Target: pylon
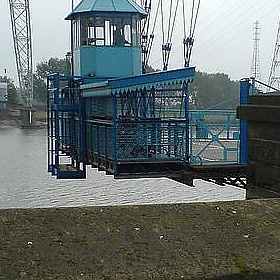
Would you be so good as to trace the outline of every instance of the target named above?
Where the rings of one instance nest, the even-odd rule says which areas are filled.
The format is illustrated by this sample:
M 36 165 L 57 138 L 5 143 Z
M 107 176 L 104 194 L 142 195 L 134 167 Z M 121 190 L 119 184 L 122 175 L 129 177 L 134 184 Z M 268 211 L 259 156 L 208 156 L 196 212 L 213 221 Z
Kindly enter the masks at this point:
M 280 21 L 279 21 L 277 34 L 276 41 L 275 45 L 273 58 L 270 73 L 269 78 L 268 85 L 279 89 L 280 87 Z
M 253 32 L 253 41 L 254 45 L 253 52 L 252 66 L 251 69 L 251 77 L 257 80 L 260 80 L 261 77 L 260 72 L 260 47 L 259 49 L 260 41 L 260 25 L 259 21 L 257 21 L 254 23 Z
M 30 9 L 29 0 L 9 0 L 11 20 L 13 36 L 15 53 L 18 76 L 21 95 L 24 106 L 28 108 L 32 108 L 33 102 L 33 65 L 32 57 L 33 59 L 32 50 L 31 23 L 30 14 Z

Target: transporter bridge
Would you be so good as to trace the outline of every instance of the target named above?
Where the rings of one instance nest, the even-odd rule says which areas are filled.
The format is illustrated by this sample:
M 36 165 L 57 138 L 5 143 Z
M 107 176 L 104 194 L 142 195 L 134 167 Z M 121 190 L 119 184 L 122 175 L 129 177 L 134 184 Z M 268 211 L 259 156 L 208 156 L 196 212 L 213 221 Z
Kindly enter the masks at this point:
M 66 77 L 56 73 L 49 76 L 47 81 L 48 141 L 48 170 L 59 179 L 86 178 L 86 166 L 90 165 L 118 178 L 161 177 L 165 176 L 191 185 L 194 178 L 200 178 L 217 182 L 244 185 L 243 179 L 246 175 L 246 124 L 237 121 L 235 111 L 212 110 L 204 111 L 190 109 L 189 85 L 195 76 L 195 68 L 190 66 L 190 58 L 194 41 L 194 32 L 200 1 L 193 1 L 190 30 L 183 39 L 184 49 L 183 68 L 168 71 L 168 63 L 172 46 L 172 38 L 178 11 L 186 9 L 184 0 L 179 8 L 179 0 L 169 9 L 168 30 L 163 37 L 162 49 L 163 71 L 150 73 L 146 73 L 152 42 L 154 38 L 154 28 L 155 24 L 151 24 L 152 32 L 148 33 L 148 26 L 151 20 L 151 4 L 146 1 L 142 6 L 131 0 L 82 0 L 65 19 L 71 20 L 72 48 L 72 77 Z M 163 2 L 159 0 L 156 6 L 156 16 L 163 12 Z

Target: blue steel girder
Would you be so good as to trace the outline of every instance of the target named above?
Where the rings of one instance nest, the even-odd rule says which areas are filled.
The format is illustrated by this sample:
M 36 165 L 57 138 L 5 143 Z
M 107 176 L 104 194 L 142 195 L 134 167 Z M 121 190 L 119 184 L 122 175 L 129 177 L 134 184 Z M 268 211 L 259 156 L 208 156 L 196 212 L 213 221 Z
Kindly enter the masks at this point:
M 167 71 L 150 73 L 148 74 L 137 76 L 127 77 L 123 78 L 111 79 L 108 81 L 108 85 L 111 90 L 115 92 L 122 90 L 128 90 L 154 87 L 158 85 L 166 85 L 174 83 L 181 83 L 185 82 L 188 83 L 192 81 L 195 74 L 195 69 L 193 66 L 188 68 L 184 68 Z

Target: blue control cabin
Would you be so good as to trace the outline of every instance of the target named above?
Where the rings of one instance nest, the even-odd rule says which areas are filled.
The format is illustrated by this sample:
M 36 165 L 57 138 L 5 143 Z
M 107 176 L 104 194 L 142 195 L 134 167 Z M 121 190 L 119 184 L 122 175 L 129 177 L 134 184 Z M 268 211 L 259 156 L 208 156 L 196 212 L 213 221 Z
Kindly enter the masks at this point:
M 123 77 L 136 75 L 140 75 L 142 67 L 141 56 L 141 48 L 140 39 L 141 27 L 140 20 L 147 16 L 146 12 L 132 0 L 84 0 L 78 5 L 66 19 L 72 21 L 73 63 L 74 76 L 87 76 L 105 80 L 109 78 Z
M 141 43 L 141 20 L 147 16 L 146 12 L 132 0 L 84 0 L 65 18 L 72 21 L 72 43 L 73 76 L 66 77 L 56 73 L 48 77 L 48 167 L 50 172 L 60 178 L 86 178 L 86 165 L 91 165 L 117 177 L 161 176 L 180 172 L 183 166 L 188 163 L 189 155 L 188 85 L 192 80 L 196 70 L 191 67 L 168 71 L 142 74 Z

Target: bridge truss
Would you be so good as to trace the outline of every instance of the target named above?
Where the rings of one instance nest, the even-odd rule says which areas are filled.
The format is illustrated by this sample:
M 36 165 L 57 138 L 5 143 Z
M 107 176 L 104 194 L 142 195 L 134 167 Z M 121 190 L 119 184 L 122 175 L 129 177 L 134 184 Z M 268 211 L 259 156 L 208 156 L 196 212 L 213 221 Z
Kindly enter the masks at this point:
M 21 96 L 23 104 L 26 108 L 31 109 L 33 106 L 33 75 L 32 48 L 31 25 L 29 0 L 9 0 L 10 12 L 12 28 L 14 46 L 16 62 L 18 76 Z

